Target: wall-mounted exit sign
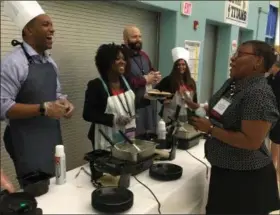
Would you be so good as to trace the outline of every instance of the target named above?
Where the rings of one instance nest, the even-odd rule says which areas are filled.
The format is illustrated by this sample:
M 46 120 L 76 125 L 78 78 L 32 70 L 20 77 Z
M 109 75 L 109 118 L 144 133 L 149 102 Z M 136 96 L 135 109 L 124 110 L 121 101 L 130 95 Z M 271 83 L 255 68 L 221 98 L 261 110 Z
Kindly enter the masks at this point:
M 183 1 L 181 4 L 181 14 L 187 16 L 191 16 L 192 12 L 192 3 L 189 1 Z

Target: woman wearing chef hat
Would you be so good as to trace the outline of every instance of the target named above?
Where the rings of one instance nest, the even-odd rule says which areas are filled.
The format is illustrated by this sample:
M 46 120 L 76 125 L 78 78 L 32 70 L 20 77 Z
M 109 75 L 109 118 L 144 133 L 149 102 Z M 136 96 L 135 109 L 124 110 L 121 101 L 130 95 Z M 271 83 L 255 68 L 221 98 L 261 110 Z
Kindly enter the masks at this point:
M 16 172 L 19 180 L 19 184 L 23 187 L 22 178 L 31 173 L 38 171 L 53 175 L 54 173 L 54 165 L 53 160 L 55 145 L 62 144 L 62 140 L 59 119 L 63 116 L 67 118 L 71 117 L 74 107 L 60 92 L 60 86 L 57 75 L 57 66 L 45 50 L 52 49 L 52 39 L 54 32 L 51 19 L 45 13 L 36 1 L 4 1 L 4 12 L 22 32 L 23 38 L 23 43 L 13 40 L 11 45 L 15 46 L 19 45 L 1 61 L 1 120 L 8 120 L 8 125 L 5 131 L 4 140 L 7 151 L 14 162 Z
M 99 47 L 95 59 L 95 63 L 101 77 L 89 81 L 87 87 L 85 94 L 85 98 L 83 114 L 84 120 L 92 123 L 87 137 L 92 141 L 93 149 L 107 149 L 110 145 L 99 130 L 103 131 L 114 143 L 124 140 L 118 131 L 120 130 L 129 135 L 135 136 L 136 123 L 135 122 L 135 95 L 127 81 L 123 75 L 127 67 L 127 58 L 122 47 L 113 43 L 114 44 L 104 44 Z
M 164 104 L 160 112 L 160 116 L 162 117 L 165 122 L 169 121 L 169 117 L 172 117 L 175 113 L 177 104 L 178 105 L 182 106 L 186 106 L 185 105 L 182 99 L 183 97 L 187 96 L 197 103 L 196 85 L 195 81 L 191 76 L 190 71 L 188 66 L 189 56 L 189 51 L 184 48 L 180 47 L 172 48 L 172 55 L 174 64 L 171 72 L 169 76 L 165 77 L 155 88 L 158 90 L 168 92 L 175 94 L 172 99 L 167 99 L 163 102 Z M 181 109 L 179 116 L 186 116 L 186 112 L 185 109 Z

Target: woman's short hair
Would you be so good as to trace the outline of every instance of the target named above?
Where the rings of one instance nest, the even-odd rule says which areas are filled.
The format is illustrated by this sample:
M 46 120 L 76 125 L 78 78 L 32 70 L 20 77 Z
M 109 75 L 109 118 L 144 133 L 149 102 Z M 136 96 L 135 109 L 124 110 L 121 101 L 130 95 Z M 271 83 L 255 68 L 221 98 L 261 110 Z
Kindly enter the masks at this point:
M 98 71 L 102 78 L 106 78 L 107 76 L 107 72 L 111 69 L 114 62 L 117 58 L 117 57 L 120 52 L 125 56 L 122 46 L 118 45 L 117 45 L 114 43 L 110 43 L 108 44 L 102 44 L 98 49 L 95 58 L 95 64 L 98 70 Z M 127 60 L 126 56 L 125 59 L 126 60 Z
M 255 40 L 251 40 L 245 42 L 241 44 L 244 45 L 251 45 L 253 48 L 255 55 L 263 57 L 264 68 L 268 71 L 272 66 L 275 62 L 276 60 L 276 56 L 274 50 L 274 48 L 267 43 L 263 41 Z

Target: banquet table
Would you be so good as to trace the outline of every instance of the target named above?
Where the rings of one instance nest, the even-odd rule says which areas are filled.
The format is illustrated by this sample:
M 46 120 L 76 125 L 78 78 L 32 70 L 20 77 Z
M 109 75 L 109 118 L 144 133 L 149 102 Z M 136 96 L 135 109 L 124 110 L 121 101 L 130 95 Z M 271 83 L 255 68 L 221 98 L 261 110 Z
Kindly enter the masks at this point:
M 183 173 L 180 179 L 174 181 L 164 182 L 155 180 L 149 177 L 148 170 L 137 175 L 136 178 L 150 188 L 160 202 L 161 206 L 160 210 L 162 214 L 199 214 L 204 213 L 204 209 L 207 198 L 208 188 L 207 168 L 210 175 L 210 165 L 204 157 L 204 139 L 197 145 L 187 151 L 206 164 L 206 166 L 202 163 L 183 150 L 177 150 L 176 157 L 173 161 L 160 161 L 173 163 L 179 165 L 183 168 Z M 90 176 L 81 171 L 78 177 L 75 177 L 81 168 L 79 167 L 67 172 L 67 182 L 62 185 L 55 185 L 55 178 L 52 178 L 48 193 L 42 196 L 36 198 L 38 203 L 38 207 L 42 209 L 44 214 L 96 214 L 100 212 L 94 210 L 91 205 L 91 194 L 95 189 L 90 180 Z M 129 189 L 134 193 L 134 203 L 131 209 L 125 212 L 127 214 L 158 214 L 158 203 L 148 189 L 135 180 L 132 176 Z M 90 172 L 89 165 L 85 164 L 83 167 Z

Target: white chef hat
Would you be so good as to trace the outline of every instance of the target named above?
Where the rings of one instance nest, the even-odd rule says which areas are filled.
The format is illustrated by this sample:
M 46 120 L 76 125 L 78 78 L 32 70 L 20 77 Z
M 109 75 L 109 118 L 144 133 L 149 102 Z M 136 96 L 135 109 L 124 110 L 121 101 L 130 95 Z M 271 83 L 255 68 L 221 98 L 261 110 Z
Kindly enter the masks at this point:
M 174 61 L 174 64 L 177 60 L 181 59 L 185 60 L 188 64 L 189 58 L 189 51 L 182 47 L 177 47 L 173 48 L 171 52 L 172 52 L 173 63 Z
M 26 25 L 28 23 L 33 19 L 38 16 L 45 13 L 41 7 L 37 2 L 38 1 L 4 1 L 4 12 L 14 23 L 20 30 L 24 30 L 23 29 Z

